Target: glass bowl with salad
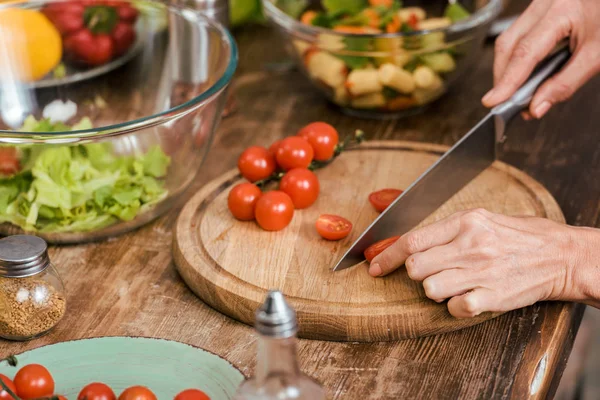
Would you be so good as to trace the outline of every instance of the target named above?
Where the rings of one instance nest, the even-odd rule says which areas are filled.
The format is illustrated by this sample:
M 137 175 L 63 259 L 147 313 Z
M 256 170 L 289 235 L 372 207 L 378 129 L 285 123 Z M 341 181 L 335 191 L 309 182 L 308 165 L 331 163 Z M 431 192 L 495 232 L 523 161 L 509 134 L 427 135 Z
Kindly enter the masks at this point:
M 231 35 L 218 24 L 194 12 L 144 0 L 54 0 L 42 1 L 10 2 L 0 6 L 0 155 L 0 235 L 24 232 L 40 235 L 52 243 L 78 243 L 114 236 L 141 226 L 167 211 L 194 181 L 208 152 L 223 109 L 227 89 L 237 65 L 237 50 Z
M 478 58 L 490 24 L 502 10 L 502 0 L 281 0 L 262 0 L 266 14 L 282 34 L 287 50 L 300 68 L 328 99 L 350 114 L 370 118 L 397 118 L 415 112 L 442 96 L 454 82 L 458 80 Z

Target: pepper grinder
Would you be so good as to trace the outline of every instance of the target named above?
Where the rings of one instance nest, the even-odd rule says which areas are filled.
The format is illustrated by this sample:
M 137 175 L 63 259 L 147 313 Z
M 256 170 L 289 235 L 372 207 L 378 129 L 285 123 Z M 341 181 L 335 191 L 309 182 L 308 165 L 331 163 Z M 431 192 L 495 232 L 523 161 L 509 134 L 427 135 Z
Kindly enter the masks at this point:
M 257 363 L 255 376 L 241 384 L 233 398 L 237 400 L 322 400 L 326 398 L 325 390 L 314 380 L 301 372 L 297 358 L 296 345 L 297 322 L 295 312 L 287 303 L 281 291 L 270 291 L 264 303 L 257 311 L 255 321 L 255 329 L 260 335 L 257 344 Z

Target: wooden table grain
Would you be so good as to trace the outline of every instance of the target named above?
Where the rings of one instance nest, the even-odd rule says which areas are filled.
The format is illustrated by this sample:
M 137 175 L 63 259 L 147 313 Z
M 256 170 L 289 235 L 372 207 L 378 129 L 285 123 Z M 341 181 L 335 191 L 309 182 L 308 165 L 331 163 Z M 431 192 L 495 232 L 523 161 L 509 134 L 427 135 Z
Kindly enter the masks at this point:
M 464 330 L 417 340 L 365 344 L 300 340 L 299 355 L 302 369 L 320 381 L 334 399 L 438 399 L 547 398 L 554 393 L 569 354 L 584 307 L 563 303 L 541 303 Z M 100 243 L 52 248 L 50 253 L 68 288 L 68 311 L 66 317 L 49 335 L 27 343 L 0 342 L 0 357 L 51 343 L 87 337 L 126 335 L 166 338 L 196 345 L 223 356 L 247 375 L 252 374 L 255 363 L 254 345 L 256 336 L 252 329 L 217 312 L 198 300 L 184 284 L 174 268 L 171 254 L 172 228 L 178 213 L 179 207 L 158 220 L 134 232 Z M 240 49 L 240 65 L 234 85 L 238 111 L 222 122 L 209 155 L 195 185 L 196 189 L 234 166 L 238 153 L 252 144 L 267 145 L 274 140 L 294 133 L 308 121 L 323 120 L 335 125 L 344 135 L 363 128 L 369 139 L 389 139 L 422 141 L 450 145 L 455 142 L 487 112 L 478 101 L 491 85 L 492 46 L 488 44 L 478 64 L 462 83 L 423 114 L 395 121 L 361 120 L 345 116 L 329 106 L 297 71 L 275 72 L 264 65 L 286 60 L 270 28 L 259 28 L 236 33 Z M 569 223 L 599 227 L 600 173 L 600 148 L 597 144 L 597 128 L 600 124 L 600 115 L 590 113 L 591 104 L 600 102 L 600 80 L 594 79 L 568 103 L 556 107 L 540 122 L 517 121 L 511 126 L 502 159 L 526 172 L 545 185 L 558 201 Z

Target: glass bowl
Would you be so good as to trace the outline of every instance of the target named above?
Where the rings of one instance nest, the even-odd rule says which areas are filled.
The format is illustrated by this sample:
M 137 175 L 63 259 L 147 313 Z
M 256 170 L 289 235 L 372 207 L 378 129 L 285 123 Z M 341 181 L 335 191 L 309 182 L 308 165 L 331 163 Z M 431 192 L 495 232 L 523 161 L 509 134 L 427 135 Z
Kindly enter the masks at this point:
M 502 10 L 502 0 L 461 0 L 461 4 L 471 13 L 470 17 L 453 24 L 442 16 L 448 0 L 403 1 L 405 7 L 418 7 L 425 12 L 428 19 L 420 21 L 416 31 L 378 34 L 358 34 L 341 32 L 302 23 L 285 12 L 279 5 L 284 3 L 286 11 L 303 9 L 304 0 L 263 0 L 265 12 L 283 38 L 286 49 L 301 70 L 324 95 L 346 113 L 360 117 L 386 119 L 400 117 L 420 111 L 425 106 L 441 97 L 479 58 L 489 26 Z M 309 7 L 317 9 L 321 1 L 308 1 Z
M 156 218 L 175 204 L 177 199 L 193 182 L 207 154 L 225 102 L 227 88 L 237 67 L 237 50 L 234 40 L 223 27 L 191 10 L 169 7 L 153 1 L 139 0 L 112 1 L 92 0 L 78 1 L 16 1 L 0 6 L 0 114 L 0 233 L 7 235 L 24 231 L 41 236 L 51 243 L 78 243 L 106 238 L 134 229 Z M 62 18 L 83 19 L 87 30 L 97 29 L 95 18 L 108 25 L 92 34 L 93 41 L 104 36 L 104 43 L 90 42 L 90 37 L 73 39 L 73 35 L 88 35 L 62 25 L 52 12 Z M 129 39 L 123 40 L 124 32 L 116 33 L 118 24 L 129 24 Z

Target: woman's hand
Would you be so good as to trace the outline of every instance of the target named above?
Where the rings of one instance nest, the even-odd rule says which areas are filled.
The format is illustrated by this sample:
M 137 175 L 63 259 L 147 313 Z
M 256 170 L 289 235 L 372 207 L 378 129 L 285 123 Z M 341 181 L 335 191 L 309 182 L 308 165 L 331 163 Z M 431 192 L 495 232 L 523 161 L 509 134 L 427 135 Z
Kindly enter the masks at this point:
M 541 218 L 527 217 L 511 217 L 492 213 L 481 209 L 457 213 L 441 221 L 405 234 L 393 245 L 372 260 L 369 271 L 372 276 L 384 276 L 405 263 L 410 279 L 422 281 L 426 296 L 440 303 L 449 298 L 448 309 L 457 318 L 472 317 L 486 311 L 501 312 L 520 308 L 542 300 L 564 300 L 586 302 L 596 305 L 588 299 L 598 299 L 600 275 L 600 261 L 591 257 L 592 249 L 600 248 L 600 234 L 594 229 L 572 227 Z
M 526 80 L 537 64 L 545 58 L 562 39 L 570 37 L 570 44 L 573 54 L 571 59 L 562 71 L 549 80 L 538 89 L 531 102 L 529 112 L 536 118 L 541 118 L 553 105 L 569 98 L 585 83 L 600 71 L 600 0 L 534 0 L 528 8 L 510 28 L 497 39 L 495 52 L 494 71 L 494 79 L 495 87 L 483 97 L 482 101 L 485 106 L 492 107 L 509 99 Z

